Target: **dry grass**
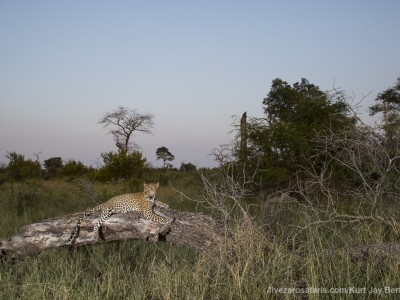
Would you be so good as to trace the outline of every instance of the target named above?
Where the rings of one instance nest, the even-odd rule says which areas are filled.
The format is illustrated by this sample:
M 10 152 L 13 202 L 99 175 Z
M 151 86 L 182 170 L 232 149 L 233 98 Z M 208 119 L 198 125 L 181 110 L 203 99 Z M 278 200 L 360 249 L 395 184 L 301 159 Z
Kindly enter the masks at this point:
M 364 242 L 377 243 L 393 238 L 390 229 L 365 223 L 343 226 L 332 225 L 315 228 L 311 227 L 294 236 L 289 223 L 296 220 L 300 223 L 306 220 L 308 213 L 293 203 L 277 203 L 267 208 L 260 206 L 255 217 L 249 219 L 237 218 L 227 224 L 225 240 L 211 253 L 197 253 L 182 247 L 162 243 L 154 244 L 137 241 L 104 244 L 78 248 L 72 256 L 66 248 L 49 251 L 17 261 L 0 263 L 0 299 L 273 299 L 280 298 L 284 299 L 357 298 L 357 294 L 306 294 L 296 293 L 278 294 L 273 288 L 291 288 L 304 289 L 308 288 L 381 287 L 396 287 L 400 285 L 400 276 L 396 259 L 376 260 L 372 257 L 362 262 L 351 259 L 348 255 L 334 256 L 324 251 L 337 245 L 352 245 Z M 6 185 L 0 186 L 0 236 L 4 238 L 16 233 L 22 225 L 46 218 L 82 210 L 93 203 L 86 190 L 74 183 L 58 181 L 36 184 Z M 129 190 L 128 184 L 96 184 L 92 192 L 100 202 L 111 196 Z M 195 210 L 195 204 L 184 203 L 168 185 L 160 189 L 159 199 L 177 209 L 185 207 Z M 361 297 L 374 299 L 376 295 L 366 293 Z M 275 214 L 273 219 L 269 214 L 272 210 Z M 395 298 L 396 294 L 384 295 Z M 185 192 L 191 192 L 188 186 Z

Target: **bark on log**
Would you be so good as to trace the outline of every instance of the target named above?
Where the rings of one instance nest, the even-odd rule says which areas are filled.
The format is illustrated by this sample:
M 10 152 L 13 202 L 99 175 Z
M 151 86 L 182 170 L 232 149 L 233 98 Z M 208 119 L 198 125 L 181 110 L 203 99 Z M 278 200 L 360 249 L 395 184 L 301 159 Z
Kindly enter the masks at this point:
M 140 239 L 153 242 L 161 241 L 165 241 L 203 251 L 207 251 L 215 247 L 222 236 L 223 232 L 222 226 L 215 220 L 210 217 L 200 213 L 182 212 L 160 207 L 155 210 L 160 211 L 166 216 L 176 218 L 175 222 L 168 224 L 158 224 L 146 219 L 139 213 L 132 212 L 128 213 L 112 215 L 103 225 L 100 232 L 100 238 L 96 241 L 91 240 L 91 238 L 94 226 L 98 219 L 99 214 L 94 213 L 87 217 L 82 221 L 79 236 L 75 242 L 75 246 L 121 240 L 136 239 Z M 75 225 L 82 213 L 77 213 L 56 218 L 47 219 L 37 223 L 28 225 L 22 228 L 20 233 L 8 239 L 0 240 L 0 258 L 7 259 L 14 259 L 25 255 L 32 254 L 48 249 L 66 246 L 66 242 L 70 236 Z

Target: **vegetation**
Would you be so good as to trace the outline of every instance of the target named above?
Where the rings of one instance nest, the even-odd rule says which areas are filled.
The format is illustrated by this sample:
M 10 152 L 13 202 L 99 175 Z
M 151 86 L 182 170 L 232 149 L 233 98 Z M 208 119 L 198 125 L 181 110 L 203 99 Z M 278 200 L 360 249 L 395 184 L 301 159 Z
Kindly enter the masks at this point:
M 156 151 L 156 156 L 157 160 L 162 160 L 164 169 L 168 167 L 168 166 L 171 167 L 171 165 L 166 161 L 172 161 L 176 158 L 175 157 L 169 150 L 169 149 L 163 146 L 161 147 L 159 147 Z
M 383 113 L 383 123 L 382 128 L 384 131 L 387 138 L 391 139 L 398 134 L 398 130 L 400 121 L 400 76 L 395 85 L 378 94 L 377 98 L 375 99 L 377 103 L 373 106 L 369 107 L 371 115 L 375 115 L 378 113 Z
M 188 163 L 182 162 L 180 167 L 180 171 L 192 172 L 197 170 L 197 168 L 194 164 L 190 163 Z
M 102 157 L 104 162 L 104 166 L 100 169 L 98 174 L 96 176 L 97 179 L 101 181 L 117 180 L 141 177 L 145 164 L 145 160 L 140 152 L 127 153 L 123 152 L 108 152 L 106 153 L 102 153 Z
M 53 157 L 44 161 L 44 166 L 46 171 L 46 175 L 48 178 L 53 177 L 54 177 L 59 173 L 63 166 L 62 158 L 60 157 Z
M 214 253 L 197 253 L 189 249 L 165 244 L 155 244 L 138 241 L 129 241 L 78 248 L 75 252 L 69 253 L 67 248 L 49 251 L 17 261 L 0 263 L 0 298 L 41 299 L 45 298 L 64 299 L 113 299 L 117 298 L 132 299 L 275 299 L 277 295 L 271 288 L 289 287 L 293 288 L 372 287 L 398 286 L 399 276 L 396 258 L 383 260 L 372 257 L 356 260 L 345 251 L 332 255 L 327 249 L 345 249 L 354 245 L 380 243 L 397 239 L 396 232 L 383 224 L 372 222 L 346 223 L 327 223 L 323 226 L 307 226 L 314 213 L 310 206 L 304 210 L 304 203 L 291 199 L 269 199 L 261 205 L 246 208 L 246 194 L 237 186 L 230 186 L 234 181 L 221 182 L 226 175 L 220 174 L 217 183 L 208 182 L 202 194 L 193 193 L 193 186 L 200 192 L 199 180 L 194 176 L 186 185 L 182 185 L 183 179 L 179 178 L 173 186 L 188 196 L 198 200 L 201 204 L 183 199 L 169 186 L 162 186 L 158 197 L 176 209 L 189 210 L 201 209 L 216 216 L 221 212 L 215 204 L 218 199 L 230 209 L 226 238 Z M 131 189 L 128 183 L 91 185 L 87 182 L 53 181 L 8 184 L 1 186 L 1 237 L 7 237 L 16 233 L 22 225 L 46 218 L 77 211 L 93 205 L 92 194 L 98 202 Z M 240 209 L 233 207 L 236 200 L 252 218 L 246 221 Z M 310 298 L 320 298 L 319 294 L 309 294 Z M 336 203 L 338 209 L 347 203 Z M 214 190 L 220 193 L 212 197 Z M 298 297 L 293 294 L 286 297 Z M 234 191 L 227 195 L 228 190 Z
M 51 180 L 41 180 L 39 164 L 13 152 L 9 154 L 9 165 L 0 167 L 0 227 L 0 237 L 5 238 L 17 233 L 21 226 L 47 218 L 79 211 L 123 192 L 140 190 L 142 181 L 158 181 L 162 184 L 157 198 L 175 209 L 204 212 L 221 221 L 227 234 L 219 247 L 210 253 L 200 253 L 181 247 L 161 243 L 155 244 L 138 241 L 128 241 L 81 247 L 70 253 L 67 248 L 49 251 L 17 261 L 0 263 L 0 298 L 9 299 L 234 299 L 286 299 L 355 298 L 359 297 L 373 299 L 380 295 L 396 299 L 400 290 L 387 290 L 400 286 L 398 253 L 384 255 L 380 252 L 357 256 L 351 250 L 367 245 L 383 245 L 397 242 L 400 234 L 399 204 L 400 192 L 400 156 L 398 128 L 395 121 L 398 111 L 394 105 L 390 105 L 390 117 L 377 129 L 362 123 L 354 113 L 344 93 L 340 91 L 323 92 L 306 80 L 290 85 L 277 78 L 263 102 L 265 115 L 263 119 L 250 118 L 246 124 L 247 148 L 237 135 L 232 148 L 217 149 L 214 153 L 220 168 L 198 170 L 192 163 L 182 163 L 180 170 L 151 168 L 141 153 L 129 150 L 101 154 L 105 165 L 98 169 L 88 168 L 75 161 L 66 162 Z M 380 107 L 382 99 L 389 100 L 380 94 L 375 112 L 384 112 Z
M 252 172 L 258 169 L 257 176 L 262 188 L 271 190 L 284 187 L 293 180 L 293 175 L 307 164 L 307 157 L 317 155 L 314 137 L 328 130 L 334 133 L 354 128 L 357 120 L 350 115 L 350 110 L 346 103 L 342 93 L 323 92 L 316 86 L 304 79 L 292 86 L 280 79 L 275 79 L 272 83 L 271 89 L 263 101 L 265 118 L 251 118 L 247 125 L 248 146 L 246 147 L 245 160 L 243 160 L 243 151 L 240 150 L 239 145 L 243 145 L 237 140 L 233 154 L 236 160 L 241 162 L 240 168 L 244 167 Z M 325 157 L 320 157 L 321 161 L 325 161 Z
M 33 177 L 40 176 L 41 170 L 40 162 L 36 161 L 32 161 L 31 159 L 25 159 L 25 156 L 17 153 L 13 151 L 14 152 L 8 152 L 6 156 L 9 160 L 8 166 L 5 168 L 4 173 L 6 177 L 12 180 L 21 181 Z

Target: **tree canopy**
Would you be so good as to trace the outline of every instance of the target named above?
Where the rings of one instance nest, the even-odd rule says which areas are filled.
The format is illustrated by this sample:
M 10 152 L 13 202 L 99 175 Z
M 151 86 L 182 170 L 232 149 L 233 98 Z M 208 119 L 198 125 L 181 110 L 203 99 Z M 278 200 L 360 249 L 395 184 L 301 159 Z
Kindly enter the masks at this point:
M 396 82 L 393 86 L 378 94 L 377 98 L 375 100 L 377 103 L 374 105 L 369 107 L 370 115 L 375 115 L 378 113 L 383 113 L 383 125 L 382 127 L 385 132 L 387 140 L 392 140 L 397 133 L 400 125 L 400 76 Z
M 169 150 L 169 149 L 163 146 L 161 147 L 159 147 L 156 151 L 156 156 L 157 160 L 162 160 L 164 165 L 163 166 L 165 169 L 167 166 L 167 161 L 172 161 L 176 158 L 175 157 Z
M 47 174 L 45 174 L 49 177 L 54 177 L 59 173 L 63 166 L 63 163 L 61 157 L 53 157 L 44 161 L 44 166 L 46 170 Z
M 265 118 L 251 119 L 248 125 L 248 140 L 249 144 L 247 165 L 257 168 L 262 171 L 264 181 L 271 185 L 277 185 L 288 182 L 299 167 L 304 166 L 306 158 L 315 154 L 315 145 L 312 138 L 320 132 L 327 130 L 334 131 L 339 131 L 350 126 L 355 126 L 356 120 L 350 116 L 348 107 L 337 94 L 321 91 L 318 86 L 311 84 L 308 80 L 304 79 L 291 85 L 277 77 L 272 83 L 270 90 L 262 102 Z

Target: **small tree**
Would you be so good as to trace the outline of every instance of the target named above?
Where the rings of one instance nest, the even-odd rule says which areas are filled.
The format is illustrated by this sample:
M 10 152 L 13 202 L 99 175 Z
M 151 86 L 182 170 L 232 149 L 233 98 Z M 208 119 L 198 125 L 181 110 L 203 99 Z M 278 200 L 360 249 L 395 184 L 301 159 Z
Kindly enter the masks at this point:
M 98 123 L 103 124 L 104 128 L 108 128 L 110 133 L 113 135 L 116 145 L 120 152 L 127 153 L 135 148 L 131 141 L 132 134 L 136 131 L 145 133 L 150 134 L 154 124 L 153 121 L 153 115 L 148 113 L 144 114 L 139 113 L 135 110 L 132 110 L 122 106 L 120 106 L 114 111 L 110 113 L 108 111 L 105 115 Z
M 55 177 L 63 167 L 63 163 L 61 157 L 53 157 L 44 161 L 44 166 L 46 170 L 47 174 L 45 174 L 49 177 Z
M 62 168 L 61 173 L 61 175 L 66 176 L 83 176 L 88 170 L 88 169 L 82 162 L 73 160 L 68 160 L 64 165 Z
M 168 168 L 166 167 L 171 164 L 167 164 L 167 161 L 172 161 L 175 159 L 174 155 L 171 154 L 168 148 L 167 148 L 163 146 L 156 150 L 156 156 L 158 161 L 159 159 L 163 160 L 164 168 Z
M 180 171 L 191 172 L 193 172 L 197 170 L 197 167 L 193 164 L 192 163 L 188 163 L 182 162 L 180 167 Z
M 383 113 L 383 124 L 382 129 L 384 130 L 387 141 L 392 141 L 398 133 L 400 126 L 400 76 L 395 85 L 380 93 L 379 93 L 375 101 L 378 102 L 374 105 L 369 107 L 371 117 L 372 116 L 381 112 Z

